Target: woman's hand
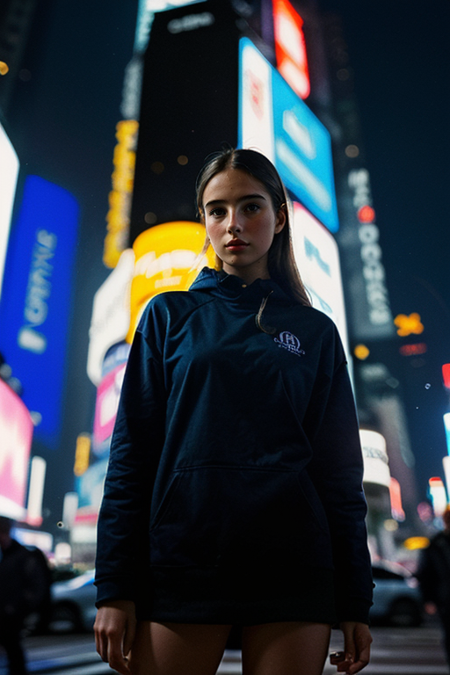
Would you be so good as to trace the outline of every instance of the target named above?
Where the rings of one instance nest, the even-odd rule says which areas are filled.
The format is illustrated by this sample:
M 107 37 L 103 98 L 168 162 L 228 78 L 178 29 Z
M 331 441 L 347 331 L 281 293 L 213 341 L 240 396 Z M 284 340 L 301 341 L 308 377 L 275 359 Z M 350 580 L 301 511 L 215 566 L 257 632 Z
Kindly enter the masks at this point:
M 349 675 L 353 675 L 363 669 L 369 663 L 370 655 L 370 646 L 372 642 L 372 637 L 370 633 L 369 628 L 365 623 L 345 621 L 340 623 L 340 627 L 344 635 L 344 651 L 341 657 L 331 658 L 331 663 L 337 666 L 337 671 L 346 673 Z
M 96 648 L 103 661 L 109 663 L 110 667 L 123 675 L 130 675 L 127 658 L 134 640 L 136 628 L 135 604 L 131 601 L 119 600 L 104 603 L 98 610 L 94 626 Z

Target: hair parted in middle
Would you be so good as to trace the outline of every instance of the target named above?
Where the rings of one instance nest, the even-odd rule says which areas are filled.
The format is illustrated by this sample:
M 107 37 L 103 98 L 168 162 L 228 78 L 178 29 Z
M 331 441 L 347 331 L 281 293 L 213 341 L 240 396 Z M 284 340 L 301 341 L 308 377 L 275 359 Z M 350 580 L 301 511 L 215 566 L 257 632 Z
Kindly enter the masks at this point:
M 270 160 L 263 154 L 251 149 L 237 149 L 228 147 L 209 156 L 199 174 L 196 183 L 196 197 L 197 211 L 203 223 L 205 221 L 203 203 L 203 196 L 206 186 L 213 177 L 228 169 L 238 169 L 247 173 L 262 183 L 270 196 L 276 214 L 280 210 L 284 211 L 286 218 L 285 227 L 275 236 L 268 253 L 268 268 L 270 277 L 279 284 L 288 295 L 303 305 L 311 307 L 311 301 L 301 279 L 295 260 L 292 243 L 291 226 L 287 193 L 283 183 L 276 169 Z M 205 253 L 211 243 L 207 234 L 201 256 Z M 216 269 L 222 269 L 222 262 L 216 254 Z

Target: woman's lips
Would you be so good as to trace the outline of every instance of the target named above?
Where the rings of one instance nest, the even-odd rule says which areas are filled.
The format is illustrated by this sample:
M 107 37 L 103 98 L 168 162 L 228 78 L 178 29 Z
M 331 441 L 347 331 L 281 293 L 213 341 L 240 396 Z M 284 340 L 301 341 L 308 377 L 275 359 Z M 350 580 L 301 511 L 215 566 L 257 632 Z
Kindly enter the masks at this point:
M 227 245 L 226 243 L 226 248 L 231 251 L 237 251 L 244 250 L 248 245 L 248 243 L 243 241 L 239 239 L 233 239 L 235 240 L 231 240 Z

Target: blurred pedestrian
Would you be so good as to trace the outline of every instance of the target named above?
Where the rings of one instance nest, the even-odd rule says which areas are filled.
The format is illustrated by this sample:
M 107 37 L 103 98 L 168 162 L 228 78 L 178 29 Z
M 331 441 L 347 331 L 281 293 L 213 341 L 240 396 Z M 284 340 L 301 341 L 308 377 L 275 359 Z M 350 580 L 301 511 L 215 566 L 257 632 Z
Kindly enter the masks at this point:
M 422 551 L 417 574 L 420 584 L 426 612 L 431 615 L 438 614 L 443 630 L 447 660 L 450 667 L 450 507 L 447 508 L 442 517 L 444 529 L 432 538 L 428 547 Z
M 339 671 L 354 674 L 368 664 L 371 638 L 367 623 L 373 587 L 365 524 L 366 504 L 362 488 L 362 461 L 356 412 L 344 354 L 336 327 L 326 315 L 312 308 L 294 261 L 286 191 L 274 166 L 264 155 L 251 150 L 227 149 L 209 158 L 197 180 L 197 205 L 206 229 L 205 250 L 210 243 L 216 254 L 216 269 L 204 268 L 188 292 L 164 292 L 149 301 L 137 330 L 129 359 L 112 443 L 110 461 L 99 520 L 96 576 L 98 613 L 95 625 L 97 648 L 102 658 L 120 673 L 163 675 L 215 675 L 233 624 L 242 627 L 243 672 L 247 675 L 321 675 L 333 624 L 339 624 L 344 634 L 344 659 L 334 659 Z
M 29 549 L 21 544 L 10 535 L 15 521 L 0 515 L 0 644 L 5 650 L 7 656 L 10 675 L 23 675 L 28 672 L 26 664 L 22 640 L 26 619 L 33 613 L 42 611 L 48 607 L 50 573 L 43 553 L 36 549 Z

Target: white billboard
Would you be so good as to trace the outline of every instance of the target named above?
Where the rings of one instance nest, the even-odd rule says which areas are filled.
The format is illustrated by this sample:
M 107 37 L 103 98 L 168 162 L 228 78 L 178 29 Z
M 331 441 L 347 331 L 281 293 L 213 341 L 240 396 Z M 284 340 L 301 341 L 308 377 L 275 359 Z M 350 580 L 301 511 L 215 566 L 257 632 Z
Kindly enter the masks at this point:
M 379 433 L 371 430 L 361 429 L 360 434 L 364 466 L 363 482 L 377 484 L 389 488 L 391 480 L 388 457 L 385 438 Z
M 347 358 L 349 362 L 347 326 L 342 282 L 338 248 L 335 239 L 325 227 L 306 209 L 297 202 L 293 202 L 293 219 L 292 234 L 295 258 L 303 282 L 309 293 L 314 307 L 328 315 L 334 322 L 338 328 L 340 336 L 347 354 Z
M 0 124 L 0 184 L 1 188 L 0 211 L 0 298 L 1 292 L 6 254 L 8 243 L 11 220 L 19 168 L 19 162 L 18 157 L 1 123 Z
M 111 273 L 94 296 L 93 309 L 89 334 L 89 345 L 87 367 L 87 373 L 94 385 L 98 386 L 102 379 L 102 368 L 103 360 L 109 348 L 125 339 L 130 325 L 130 286 L 134 271 L 135 254 L 132 249 L 128 249 L 123 252 L 115 269 Z

